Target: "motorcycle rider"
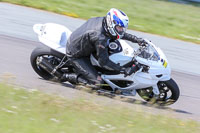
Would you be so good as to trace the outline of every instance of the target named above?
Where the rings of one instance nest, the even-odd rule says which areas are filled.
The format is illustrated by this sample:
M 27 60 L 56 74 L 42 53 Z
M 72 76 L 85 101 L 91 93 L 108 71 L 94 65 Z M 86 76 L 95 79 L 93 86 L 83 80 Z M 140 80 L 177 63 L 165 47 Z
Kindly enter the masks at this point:
M 112 8 L 105 17 L 98 17 L 90 19 L 77 29 L 73 32 L 68 40 L 66 47 L 66 53 L 69 58 L 71 63 L 75 69 L 76 74 L 69 74 L 63 75 L 67 81 L 75 83 L 80 82 L 92 84 L 96 84 L 97 85 L 103 82 L 96 69 L 92 65 L 90 61 L 90 57 L 91 53 L 95 53 L 98 59 L 98 63 L 105 69 L 112 71 L 120 72 L 126 74 L 124 75 L 129 75 L 138 70 L 138 66 L 131 67 L 125 68 L 109 60 L 108 47 L 108 43 L 107 45 L 108 40 L 112 39 L 113 40 L 122 39 L 130 41 L 134 43 L 138 43 L 139 45 L 145 42 L 144 39 L 136 37 L 136 36 L 126 33 L 126 30 L 128 26 L 129 21 L 128 17 L 125 13 L 118 9 Z

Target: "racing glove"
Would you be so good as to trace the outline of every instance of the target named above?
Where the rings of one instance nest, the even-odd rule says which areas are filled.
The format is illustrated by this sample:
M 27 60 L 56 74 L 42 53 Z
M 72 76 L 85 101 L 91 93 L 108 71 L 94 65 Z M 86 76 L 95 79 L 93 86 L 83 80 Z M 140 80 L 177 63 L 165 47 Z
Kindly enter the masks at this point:
M 141 46 L 146 46 L 146 41 L 142 38 L 137 38 L 137 43 Z
M 130 75 L 134 73 L 138 70 L 139 70 L 139 69 L 138 65 L 133 65 L 133 66 L 126 68 L 123 67 L 121 70 L 121 73 L 123 73 L 125 77 Z

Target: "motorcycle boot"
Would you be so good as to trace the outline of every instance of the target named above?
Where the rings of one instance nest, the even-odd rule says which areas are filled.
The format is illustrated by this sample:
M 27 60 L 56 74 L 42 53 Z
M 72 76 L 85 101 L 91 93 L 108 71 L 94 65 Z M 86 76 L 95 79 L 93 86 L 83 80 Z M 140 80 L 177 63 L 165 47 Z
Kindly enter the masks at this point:
M 73 84 L 76 84 L 77 82 L 77 75 L 73 73 L 69 73 L 71 74 L 63 74 L 63 75 L 60 79 L 61 82 L 66 82 L 67 81 Z
M 78 74 L 72 73 L 68 73 L 70 74 L 65 74 L 61 77 L 60 81 L 62 82 L 66 82 L 67 81 L 73 84 L 81 83 L 86 84 L 88 83 L 88 81 L 80 76 L 76 75 Z

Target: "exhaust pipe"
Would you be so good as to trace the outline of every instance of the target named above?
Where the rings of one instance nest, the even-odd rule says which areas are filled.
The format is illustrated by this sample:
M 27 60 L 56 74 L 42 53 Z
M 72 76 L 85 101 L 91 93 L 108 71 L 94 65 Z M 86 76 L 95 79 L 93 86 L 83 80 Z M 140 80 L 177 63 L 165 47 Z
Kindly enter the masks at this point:
M 47 59 L 44 59 L 43 57 L 39 57 L 41 58 L 37 59 L 37 65 L 39 66 L 48 72 L 52 75 L 57 77 L 60 78 L 61 78 L 63 74 L 57 71 L 54 66 L 49 63 Z
M 68 81 L 74 84 L 80 83 L 87 84 L 88 84 L 88 81 L 84 78 L 81 76 L 76 75 L 78 74 L 73 73 L 67 74 L 63 74 L 57 71 L 53 65 L 48 62 L 48 60 L 42 57 L 41 57 L 37 59 L 37 65 L 44 69 L 45 70 L 52 75 L 55 76 L 60 79 L 61 83 L 62 82 Z

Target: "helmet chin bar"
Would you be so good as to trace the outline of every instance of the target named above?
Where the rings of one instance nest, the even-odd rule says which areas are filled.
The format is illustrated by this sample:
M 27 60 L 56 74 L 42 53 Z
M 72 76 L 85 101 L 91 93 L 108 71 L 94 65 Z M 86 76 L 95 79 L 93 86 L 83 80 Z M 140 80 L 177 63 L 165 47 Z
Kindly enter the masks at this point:
M 116 36 L 116 34 L 114 30 L 112 29 L 114 28 L 109 28 L 111 27 L 108 28 L 110 33 L 111 33 L 112 36 Z
M 108 30 L 110 34 L 113 38 L 119 39 L 122 38 L 123 34 L 124 36 L 124 32 L 121 34 L 119 34 L 115 29 L 115 28 L 108 27 Z

